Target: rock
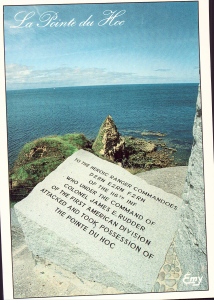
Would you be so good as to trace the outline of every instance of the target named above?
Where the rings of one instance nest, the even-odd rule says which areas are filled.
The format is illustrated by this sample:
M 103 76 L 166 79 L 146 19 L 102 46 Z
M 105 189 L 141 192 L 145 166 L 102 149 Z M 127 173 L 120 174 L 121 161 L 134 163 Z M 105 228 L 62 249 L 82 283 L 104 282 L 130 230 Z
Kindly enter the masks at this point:
M 165 282 L 167 286 L 172 287 L 176 284 L 176 280 L 174 279 L 166 279 Z
M 121 137 L 113 120 L 111 116 L 108 116 L 105 120 L 101 126 L 98 134 L 92 146 L 92 149 L 95 154 L 105 159 L 109 160 L 113 162 L 121 163 L 121 167 L 122 166 L 128 169 L 131 168 L 137 169 L 141 168 L 145 170 L 149 170 L 153 168 L 159 168 L 166 167 L 174 165 L 171 155 L 171 150 L 164 144 L 165 149 L 161 149 L 162 145 L 158 145 L 151 141 L 147 141 L 141 138 L 136 138 L 129 136 Z
M 156 281 L 154 288 L 154 292 L 159 292 L 160 284 L 157 282 Z
M 171 266 L 168 264 L 164 266 L 164 270 L 165 272 L 169 272 L 171 270 Z
M 172 263 L 175 258 L 175 256 L 173 255 L 167 255 L 166 258 L 166 262 L 170 263 L 171 265 Z
M 165 279 L 165 273 L 164 272 L 160 272 L 158 278 L 161 282 L 162 281 Z
M 147 141 L 143 139 L 129 137 L 125 137 L 125 141 L 126 151 L 127 151 L 131 154 L 132 153 L 136 153 L 143 152 L 147 153 L 155 151 L 157 149 L 157 145 L 154 143 L 150 141 Z
M 101 126 L 99 130 L 99 132 L 92 146 L 92 151 L 99 156 L 106 158 L 112 161 L 114 161 L 121 160 L 123 156 L 124 150 L 124 140 L 120 135 L 114 122 L 111 116 L 109 115 L 105 120 Z
M 165 292 L 165 285 L 161 285 L 160 290 L 160 292 Z
M 123 163 L 124 167 L 141 168 L 145 170 L 150 170 L 153 168 L 162 168 L 172 166 L 174 165 L 174 161 L 173 161 L 171 156 L 171 152 L 166 146 L 166 149 L 161 148 L 161 145 L 158 145 L 153 142 L 144 140 L 144 139 L 128 137 L 124 137 L 125 139 L 125 159 L 126 159 Z
M 181 219 L 176 237 L 176 251 L 181 268 L 182 275 L 178 284 L 178 290 L 182 291 L 193 290 L 208 290 L 208 283 L 206 239 L 204 192 L 203 159 L 202 134 L 201 106 L 200 91 L 200 87 L 199 86 L 196 108 L 196 112 L 193 129 L 193 137 L 194 139 L 188 167 L 188 172 L 183 195 L 184 203 L 182 209 Z M 202 277 L 202 281 L 199 285 L 187 284 L 183 281 L 184 278 L 187 273 L 190 273 L 192 277 Z
M 165 133 L 157 132 L 149 131 L 145 131 L 141 133 L 141 135 L 146 136 L 156 136 L 163 137 L 167 135 Z
M 173 247 L 170 247 L 167 253 L 168 255 L 172 255 L 174 252 L 174 251 Z

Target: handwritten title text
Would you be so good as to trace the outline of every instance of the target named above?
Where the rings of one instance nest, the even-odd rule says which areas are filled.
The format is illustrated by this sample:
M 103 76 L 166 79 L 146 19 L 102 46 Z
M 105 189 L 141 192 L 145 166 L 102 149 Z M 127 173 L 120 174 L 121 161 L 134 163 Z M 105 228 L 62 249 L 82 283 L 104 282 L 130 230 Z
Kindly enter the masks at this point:
M 30 28 L 34 27 L 43 28 L 47 27 L 58 28 L 75 27 L 73 26 L 86 27 L 91 27 L 95 25 L 102 27 L 103 26 L 122 26 L 125 24 L 125 20 L 121 17 L 126 13 L 126 10 L 115 11 L 109 10 L 105 10 L 103 13 L 102 19 L 95 23 L 93 19 L 93 15 L 90 15 L 87 19 L 79 21 L 74 18 L 67 21 L 63 21 L 60 17 L 58 12 L 52 11 L 47 11 L 43 13 L 36 19 L 36 12 L 34 11 L 29 12 L 23 11 L 16 13 L 14 17 L 15 25 L 11 25 L 10 28 Z

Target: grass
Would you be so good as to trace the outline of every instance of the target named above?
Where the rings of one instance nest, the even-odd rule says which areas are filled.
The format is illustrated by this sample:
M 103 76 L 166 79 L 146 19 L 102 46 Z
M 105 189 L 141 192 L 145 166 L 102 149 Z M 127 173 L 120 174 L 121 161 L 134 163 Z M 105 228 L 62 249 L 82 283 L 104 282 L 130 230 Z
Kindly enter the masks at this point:
M 35 159 L 43 157 L 60 157 L 65 158 L 71 155 L 79 149 L 84 148 L 87 143 L 87 140 L 83 134 L 67 134 L 63 136 L 50 136 L 38 139 L 24 145 L 18 156 L 15 166 L 22 165 Z
M 23 193 L 23 197 L 38 183 L 41 181 L 49 174 L 68 157 L 78 150 L 87 146 L 88 141 L 83 134 L 75 134 L 68 134 L 61 136 L 50 136 L 38 139 L 26 144 L 20 152 L 12 170 L 10 173 L 10 180 L 12 183 L 11 199 L 15 199 L 17 194 Z

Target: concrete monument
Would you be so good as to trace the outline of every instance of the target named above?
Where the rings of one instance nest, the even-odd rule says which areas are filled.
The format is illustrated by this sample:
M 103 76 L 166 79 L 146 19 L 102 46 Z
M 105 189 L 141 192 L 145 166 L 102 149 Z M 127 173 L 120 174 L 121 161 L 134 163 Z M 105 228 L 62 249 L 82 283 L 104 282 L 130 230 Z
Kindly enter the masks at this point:
M 165 256 L 175 234 L 180 214 L 180 207 L 183 201 L 178 197 L 148 184 L 144 180 L 132 175 L 122 168 L 112 163 L 105 161 L 86 151 L 80 150 L 67 159 L 54 171 L 35 187 L 33 191 L 24 199 L 15 205 L 15 210 L 24 233 L 29 248 L 34 254 L 60 265 L 81 277 L 103 283 L 108 286 L 115 287 L 122 292 L 148 292 L 152 289 L 160 269 L 164 262 Z

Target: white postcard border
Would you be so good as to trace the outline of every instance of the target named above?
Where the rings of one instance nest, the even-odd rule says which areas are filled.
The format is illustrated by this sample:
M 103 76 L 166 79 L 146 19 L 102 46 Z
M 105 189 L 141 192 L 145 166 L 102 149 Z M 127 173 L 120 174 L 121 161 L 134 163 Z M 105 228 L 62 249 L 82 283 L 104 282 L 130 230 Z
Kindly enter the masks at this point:
M 199 4 L 200 40 L 200 52 L 201 86 L 202 97 L 203 131 L 204 157 L 205 185 L 206 222 L 207 228 L 207 235 L 209 282 L 209 291 L 197 292 L 151 293 L 142 294 L 138 294 L 130 296 L 129 294 L 106 296 L 102 295 L 96 297 L 96 299 L 131 299 L 161 299 L 171 299 L 206 298 L 214 296 L 214 249 L 213 234 L 214 222 L 213 213 L 214 209 L 213 194 L 213 180 L 214 176 L 213 159 L 212 105 L 211 100 L 211 93 L 209 43 L 209 0 L 198 0 Z M 7 148 L 6 119 L 5 85 L 4 60 L 3 27 L 1 33 L 2 38 L 1 51 L 1 79 L 0 81 L 2 94 L 1 99 L 0 124 L 1 136 L 2 143 L 0 152 L 1 158 L 0 162 L 1 178 L 0 189 L 1 187 L 1 198 L 0 202 L 1 208 L 1 224 L 2 246 L 3 279 L 4 285 L 4 294 L 5 300 L 9 300 L 13 299 L 12 271 L 11 251 L 10 228 L 10 217 L 8 187 L 8 161 Z M 29 1 L 18 0 L 15 2 L 3 0 L 1 3 L 1 24 L 3 24 L 3 5 L 33 5 L 44 4 L 101 3 L 142 2 L 176 2 L 172 0 L 165 1 L 161 0 L 133 1 L 128 0 L 118 1 L 89 1 L 91 2 L 76 0 L 77 1 L 60 0 L 56 1 L 50 0 L 43 1 L 39 0 Z M 79 300 L 84 299 L 94 299 L 96 296 L 83 296 L 81 297 L 48 297 L 49 300 L 56 299 L 74 299 Z M 193 1 L 179 0 L 185 2 L 191 2 Z M 47 298 L 33 298 L 36 299 L 47 299 Z

